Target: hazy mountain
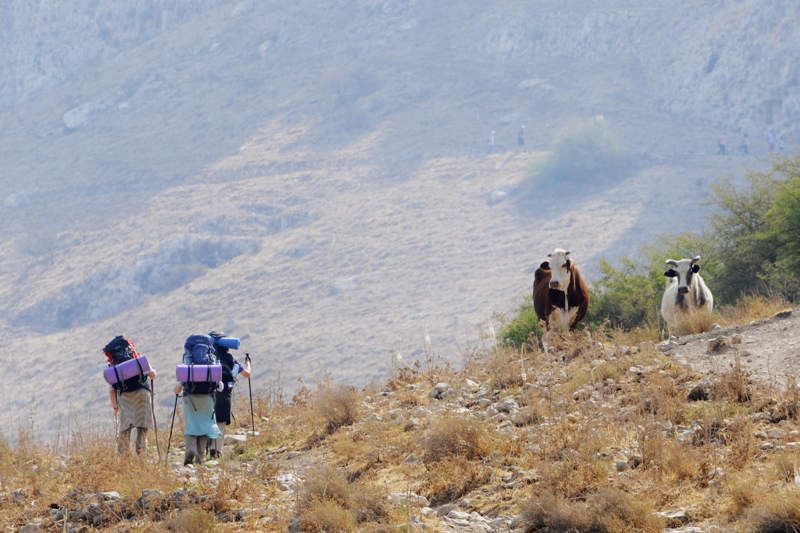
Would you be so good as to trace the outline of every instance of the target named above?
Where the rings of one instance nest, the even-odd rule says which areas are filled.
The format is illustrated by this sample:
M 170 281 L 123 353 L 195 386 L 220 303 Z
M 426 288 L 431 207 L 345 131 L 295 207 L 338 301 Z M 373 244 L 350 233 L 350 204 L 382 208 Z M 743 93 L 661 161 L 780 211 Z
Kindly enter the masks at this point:
M 487 312 L 508 310 L 530 287 L 534 268 L 554 246 L 568 247 L 589 274 L 598 257 L 629 253 L 656 232 L 678 231 L 699 224 L 706 185 L 721 174 L 738 176 L 766 153 L 765 133 L 769 127 L 788 144 L 796 136 L 798 107 L 798 5 L 788 1 L 485 2 L 344 0 L 335 2 L 139 0 L 135 2 L 74 1 L 60 4 L 11 0 L 2 5 L 0 116 L 2 263 L 0 282 L 0 370 L 13 377 L 3 425 L 35 409 L 44 421 L 72 406 L 85 416 L 107 409 L 101 347 L 117 333 L 126 333 L 161 370 L 160 401 L 168 403 L 172 368 L 189 333 L 220 328 L 240 337 L 257 362 L 254 387 L 283 385 L 287 390 L 324 372 L 358 385 L 383 374 L 394 346 L 411 361 L 439 354 L 456 364 L 487 329 Z M 641 163 L 636 175 L 578 195 L 542 190 L 539 201 L 522 205 L 512 194 L 533 161 L 544 156 L 561 130 L 597 117 Z M 750 156 L 715 157 L 721 133 L 733 153 L 743 132 L 750 134 Z M 528 152 L 516 152 L 516 131 L 526 124 Z M 496 131 L 496 154 L 485 156 L 486 138 Z

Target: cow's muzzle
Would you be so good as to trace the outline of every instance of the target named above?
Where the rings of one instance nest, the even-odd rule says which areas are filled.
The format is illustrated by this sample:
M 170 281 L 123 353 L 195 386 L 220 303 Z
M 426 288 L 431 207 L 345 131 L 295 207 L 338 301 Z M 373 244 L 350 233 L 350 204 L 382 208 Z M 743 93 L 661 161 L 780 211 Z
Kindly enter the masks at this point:
M 554 289 L 558 289 L 559 287 L 559 282 L 557 281 L 551 281 L 549 285 L 550 285 L 550 288 Z
M 681 294 L 688 294 L 689 292 L 689 288 L 687 287 L 679 287 L 678 289 L 678 293 Z

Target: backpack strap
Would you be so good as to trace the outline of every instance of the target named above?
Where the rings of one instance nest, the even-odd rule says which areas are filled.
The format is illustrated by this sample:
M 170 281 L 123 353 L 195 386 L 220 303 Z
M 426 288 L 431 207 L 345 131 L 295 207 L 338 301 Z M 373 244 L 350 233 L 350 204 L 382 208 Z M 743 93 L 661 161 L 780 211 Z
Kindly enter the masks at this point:
M 126 387 L 124 381 L 119 374 L 118 370 L 116 365 L 112 365 L 112 368 L 114 371 L 115 376 L 117 380 L 116 384 L 120 387 L 114 389 L 118 390 L 116 391 L 125 390 Z

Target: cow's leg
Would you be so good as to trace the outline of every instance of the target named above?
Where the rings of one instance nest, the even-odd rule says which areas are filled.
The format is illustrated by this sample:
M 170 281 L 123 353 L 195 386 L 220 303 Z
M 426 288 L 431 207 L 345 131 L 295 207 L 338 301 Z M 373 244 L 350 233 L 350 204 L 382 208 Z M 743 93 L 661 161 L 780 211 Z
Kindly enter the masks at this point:
M 539 325 L 542 332 L 542 344 L 544 352 L 547 353 L 552 349 L 548 344 L 548 340 L 550 335 L 550 331 L 548 323 L 548 320 L 539 320 Z

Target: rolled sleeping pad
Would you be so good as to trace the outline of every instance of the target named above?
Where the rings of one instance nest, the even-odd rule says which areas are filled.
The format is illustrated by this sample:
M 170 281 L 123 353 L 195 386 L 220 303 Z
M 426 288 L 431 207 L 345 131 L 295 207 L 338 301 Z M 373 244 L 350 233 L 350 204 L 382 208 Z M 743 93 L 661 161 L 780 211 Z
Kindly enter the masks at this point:
M 222 347 L 230 349 L 240 349 L 240 339 L 231 337 L 221 337 L 217 340 L 217 344 Z
M 176 379 L 180 382 L 213 382 L 222 380 L 222 365 L 177 365 L 176 370 Z
M 108 383 L 112 385 L 116 383 L 139 375 L 140 373 L 145 374 L 151 370 L 147 360 L 146 356 L 142 355 L 136 358 L 126 361 L 118 365 L 106 368 L 103 373 L 103 377 Z

